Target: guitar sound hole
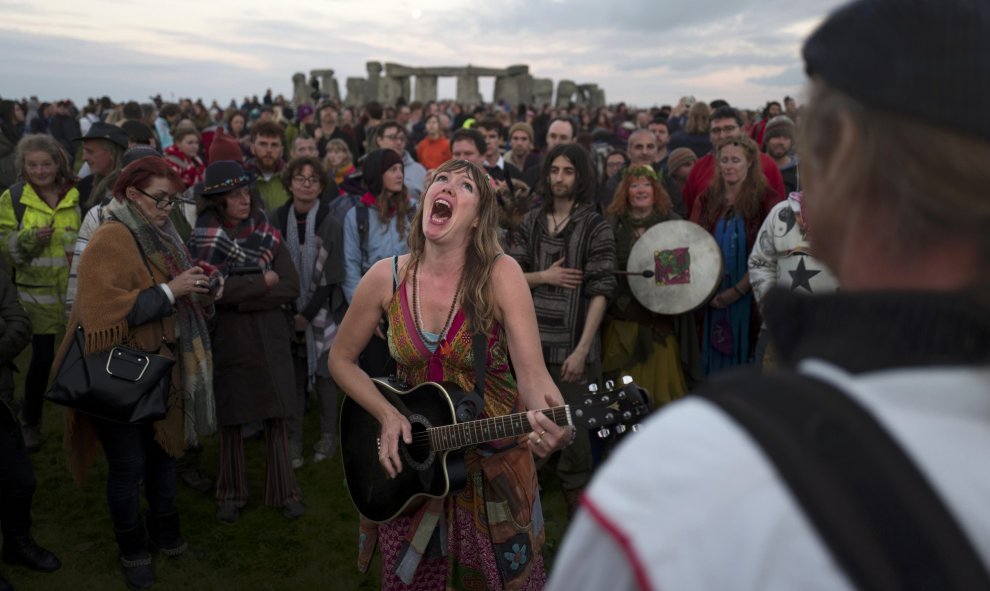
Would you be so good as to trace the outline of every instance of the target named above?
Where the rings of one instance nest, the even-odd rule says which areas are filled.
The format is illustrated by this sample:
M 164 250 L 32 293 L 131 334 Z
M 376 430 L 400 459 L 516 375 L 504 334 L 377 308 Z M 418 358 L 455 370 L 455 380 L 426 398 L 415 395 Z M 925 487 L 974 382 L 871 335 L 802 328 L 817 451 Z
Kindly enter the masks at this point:
M 415 414 L 409 417 L 412 429 L 412 433 L 413 443 L 409 445 L 401 445 L 401 451 L 403 458 L 403 462 L 418 471 L 428 469 L 433 463 L 435 455 L 431 449 L 427 429 L 431 426 L 427 418 L 421 415 Z

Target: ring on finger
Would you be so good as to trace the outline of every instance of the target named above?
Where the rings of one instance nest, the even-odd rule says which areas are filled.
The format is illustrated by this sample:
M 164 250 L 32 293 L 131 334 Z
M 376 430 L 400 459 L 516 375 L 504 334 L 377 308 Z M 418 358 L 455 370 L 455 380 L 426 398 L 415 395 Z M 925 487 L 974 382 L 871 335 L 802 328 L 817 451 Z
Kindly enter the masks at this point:
M 542 444 L 543 440 L 543 438 L 541 435 L 535 442 L 536 445 L 538 445 Z

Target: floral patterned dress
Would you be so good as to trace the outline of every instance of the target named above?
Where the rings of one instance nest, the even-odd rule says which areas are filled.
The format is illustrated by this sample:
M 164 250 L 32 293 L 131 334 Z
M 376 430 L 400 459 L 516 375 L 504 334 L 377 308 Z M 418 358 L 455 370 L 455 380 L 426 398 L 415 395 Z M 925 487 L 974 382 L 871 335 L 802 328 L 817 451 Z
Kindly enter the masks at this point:
M 429 544 L 418 557 L 413 538 L 424 511 L 429 511 L 429 504 L 415 515 L 400 517 L 378 527 L 383 557 L 382 590 L 499 589 L 523 590 L 544 588 L 546 577 L 540 549 L 544 538 L 542 513 L 536 483 L 536 474 L 531 452 L 510 439 L 465 449 L 465 461 L 468 474 L 466 489 L 434 502 L 434 509 L 440 514 Z M 462 310 L 458 311 L 447 334 L 432 353 L 418 335 L 407 296 L 406 284 L 403 280 L 393 297 L 389 310 L 388 342 L 392 357 L 396 360 L 398 377 L 410 385 L 430 381 L 450 381 L 467 391 L 474 389 L 475 373 L 471 335 Z M 496 323 L 489 338 L 485 380 L 483 416 L 497 416 L 524 411 L 510 368 L 506 336 L 501 326 Z M 509 516 L 499 521 L 495 515 Z M 410 562 L 419 563 L 409 570 Z M 403 582 L 413 576 L 411 584 Z M 519 505 L 525 505 L 520 516 Z

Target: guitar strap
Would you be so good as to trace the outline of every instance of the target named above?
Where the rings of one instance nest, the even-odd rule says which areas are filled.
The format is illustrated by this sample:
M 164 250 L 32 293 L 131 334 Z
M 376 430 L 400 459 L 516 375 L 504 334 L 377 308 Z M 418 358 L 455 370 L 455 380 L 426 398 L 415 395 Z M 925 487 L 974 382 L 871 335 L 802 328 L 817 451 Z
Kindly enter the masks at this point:
M 474 390 L 469 392 L 462 392 L 460 398 L 456 403 L 455 413 L 459 422 L 464 422 L 476 419 L 484 409 L 484 383 L 487 361 L 487 336 L 481 333 L 475 333 L 472 338 L 472 350 L 474 361 L 476 382 Z
M 738 372 L 728 379 L 713 380 L 704 389 L 703 397 L 715 404 L 749 432 L 785 482 L 837 562 L 857 588 L 878 590 L 951 589 L 990 589 L 990 577 L 973 546 L 936 491 L 903 449 L 867 409 L 840 389 L 821 380 L 791 372 L 779 371 L 761 375 L 754 372 Z

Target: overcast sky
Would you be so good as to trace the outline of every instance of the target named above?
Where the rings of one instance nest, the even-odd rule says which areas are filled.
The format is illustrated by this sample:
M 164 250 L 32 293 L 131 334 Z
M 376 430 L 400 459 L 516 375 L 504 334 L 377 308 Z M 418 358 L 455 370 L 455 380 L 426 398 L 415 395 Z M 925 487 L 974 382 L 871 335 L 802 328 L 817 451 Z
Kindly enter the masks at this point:
M 43 99 L 70 98 L 79 102 L 90 96 L 110 95 L 114 100 L 143 99 L 160 92 L 166 100 L 181 97 L 217 99 L 223 104 L 268 89 L 292 97 L 291 74 L 318 68 L 334 68 L 343 95 L 347 76 L 366 76 L 365 61 L 374 60 L 417 66 L 457 66 L 471 64 L 493 68 L 526 63 L 535 77 L 599 83 L 609 102 L 625 101 L 638 106 L 671 103 L 688 93 L 703 101 L 721 97 L 738 106 L 754 108 L 789 94 L 800 97 L 804 79 L 799 49 L 804 38 L 840 0 L 501 0 L 494 1 L 396 0 L 362 2 L 335 0 L 45 0 L 0 0 L 0 96 L 13 97 L 36 95 Z M 440 79 L 440 97 L 454 97 L 454 79 Z M 492 79 L 482 79 L 481 91 L 491 101 Z

